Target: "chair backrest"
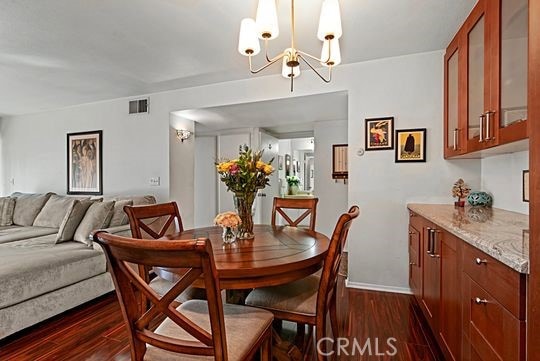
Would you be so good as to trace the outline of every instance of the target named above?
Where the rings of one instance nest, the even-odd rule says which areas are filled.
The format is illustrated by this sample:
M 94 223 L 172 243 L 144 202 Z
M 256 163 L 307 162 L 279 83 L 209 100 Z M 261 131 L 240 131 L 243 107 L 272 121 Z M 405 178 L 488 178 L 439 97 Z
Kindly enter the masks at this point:
M 163 237 L 165 234 L 170 233 L 170 229 L 173 225 L 173 221 L 177 232 L 183 232 L 183 227 L 182 220 L 176 202 L 171 202 L 167 203 L 139 206 L 125 206 L 124 210 L 127 214 L 129 219 L 131 231 L 134 238 L 150 238 L 157 239 Z
M 286 222 L 291 226 L 296 227 L 307 217 L 310 216 L 310 222 L 309 229 L 314 231 L 316 222 L 316 214 L 318 198 L 308 198 L 304 199 L 290 198 L 283 198 L 275 197 L 274 199 L 271 223 L 274 227 L 276 223 L 277 214 L 281 215 Z M 304 209 L 305 211 L 296 220 L 292 220 L 285 210 L 288 209 Z
M 347 213 L 342 214 L 339 218 L 331 238 L 326 257 L 324 263 L 320 281 L 317 299 L 317 308 L 316 312 L 317 318 L 317 322 L 321 321 L 323 325 L 330 301 L 335 294 L 342 254 L 347 238 L 349 230 L 353 220 L 359 216 L 360 211 L 358 206 L 352 206 Z
M 210 241 L 202 238 L 191 240 L 150 240 L 121 237 L 101 231 L 94 234 L 94 240 L 103 247 L 114 283 L 130 338 L 132 360 L 143 360 L 147 344 L 169 351 L 187 354 L 213 356 L 218 360 L 227 360 L 227 351 L 224 320 L 220 289 Z M 208 305 L 211 333 L 198 326 L 173 306 L 174 299 L 200 277 L 203 277 L 208 300 Z M 150 267 L 154 266 L 189 269 L 165 295 L 159 296 L 136 271 L 131 268 L 128 263 Z M 195 339 L 186 340 L 157 334 L 154 331 L 153 323 L 165 316 Z M 137 306 L 138 293 L 143 293 L 152 306 L 146 310 Z

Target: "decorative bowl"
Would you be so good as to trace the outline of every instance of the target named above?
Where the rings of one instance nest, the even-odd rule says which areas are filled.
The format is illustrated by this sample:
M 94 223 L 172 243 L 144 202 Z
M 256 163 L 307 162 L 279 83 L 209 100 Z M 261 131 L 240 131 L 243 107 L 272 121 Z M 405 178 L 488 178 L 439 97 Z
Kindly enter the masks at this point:
M 484 206 L 491 207 L 493 203 L 493 199 L 491 195 L 485 192 L 475 191 L 476 192 L 471 192 L 467 198 L 468 203 L 472 206 Z

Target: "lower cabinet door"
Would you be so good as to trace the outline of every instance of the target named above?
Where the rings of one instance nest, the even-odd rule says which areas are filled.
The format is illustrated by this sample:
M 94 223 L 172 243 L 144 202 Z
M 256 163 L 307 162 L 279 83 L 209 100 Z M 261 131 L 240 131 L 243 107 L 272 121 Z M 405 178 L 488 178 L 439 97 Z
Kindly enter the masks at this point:
M 422 258 L 423 276 L 423 290 L 421 303 L 421 307 L 435 335 L 438 331 L 439 327 L 440 303 L 440 284 L 441 267 L 440 256 L 440 239 L 437 235 L 434 225 L 428 223 L 424 228 L 422 240 L 423 246 Z
M 469 353 L 472 360 L 478 359 L 484 361 L 517 361 L 524 360 L 525 350 L 525 323 L 517 319 L 486 291 L 466 274 L 463 274 L 463 296 L 462 300 L 463 312 L 463 324 L 465 335 L 469 339 L 469 344 L 465 343 L 463 348 L 470 347 L 470 352 L 464 352 L 465 354 Z
M 409 284 L 412 291 L 416 298 L 420 300 L 422 293 L 422 273 L 421 250 L 421 240 L 420 233 L 413 226 L 409 226 Z

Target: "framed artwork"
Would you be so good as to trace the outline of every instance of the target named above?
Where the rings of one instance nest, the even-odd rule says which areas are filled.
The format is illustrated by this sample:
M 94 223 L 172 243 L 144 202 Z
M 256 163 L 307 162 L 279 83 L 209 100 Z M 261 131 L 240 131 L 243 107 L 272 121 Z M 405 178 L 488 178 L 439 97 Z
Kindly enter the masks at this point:
M 365 151 L 382 150 L 390 150 L 394 148 L 393 134 L 394 134 L 394 117 L 386 117 L 382 118 L 375 118 L 365 119 Z
M 334 144 L 332 147 L 332 179 L 348 179 L 348 144 Z
M 410 129 L 396 130 L 395 135 L 396 142 L 395 153 L 395 162 L 426 162 L 426 128 L 419 128 L 417 129 Z
M 67 134 L 67 194 L 86 195 L 99 195 L 103 194 L 102 183 L 102 130 L 88 132 L 72 133 Z
M 285 170 L 286 176 L 288 176 L 292 175 L 291 172 L 291 156 L 289 154 L 285 154 Z
M 529 202 L 529 185 L 530 187 L 529 178 L 529 170 L 524 170 L 523 173 L 523 178 L 522 182 L 523 186 L 522 193 L 523 202 Z
M 282 155 L 278 155 L 278 170 L 283 170 L 284 168 L 284 157 Z

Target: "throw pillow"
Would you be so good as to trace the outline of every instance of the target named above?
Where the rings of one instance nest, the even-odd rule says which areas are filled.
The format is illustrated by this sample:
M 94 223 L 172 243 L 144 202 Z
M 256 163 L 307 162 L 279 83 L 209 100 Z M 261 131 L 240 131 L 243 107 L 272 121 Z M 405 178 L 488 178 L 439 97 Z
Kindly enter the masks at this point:
M 52 195 L 45 204 L 33 222 L 33 226 L 53 228 L 59 228 L 65 216 L 67 211 L 72 207 L 76 199 L 64 196 Z
M 94 202 L 88 209 L 82 220 L 76 230 L 73 239 L 75 241 L 81 242 L 91 246 L 92 242 L 89 236 L 92 231 L 105 228 L 108 226 L 112 217 L 115 201 L 110 201 L 108 202 Z
M 13 215 L 13 224 L 21 226 L 32 226 L 34 221 L 36 217 L 50 197 L 53 193 L 41 194 L 31 194 L 13 193 L 12 197 L 16 198 L 15 208 Z
M 15 198 L 7 197 L 3 197 L 1 198 L 0 199 L 0 226 L 11 226 L 13 223 L 13 216 L 15 205 Z
M 124 200 L 120 201 L 116 201 L 114 207 L 113 215 L 109 225 L 108 227 L 114 227 L 128 224 L 129 222 L 128 216 L 124 210 L 125 205 L 126 206 L 132 206 L 134 201 L 130 200 Z
M 56 239 L 56 243 L 73 240 L 76 230 L 90 207 L 95 201 L 87 200 L 75 200 L 74 202 L 66 214 L 62 222 Z

